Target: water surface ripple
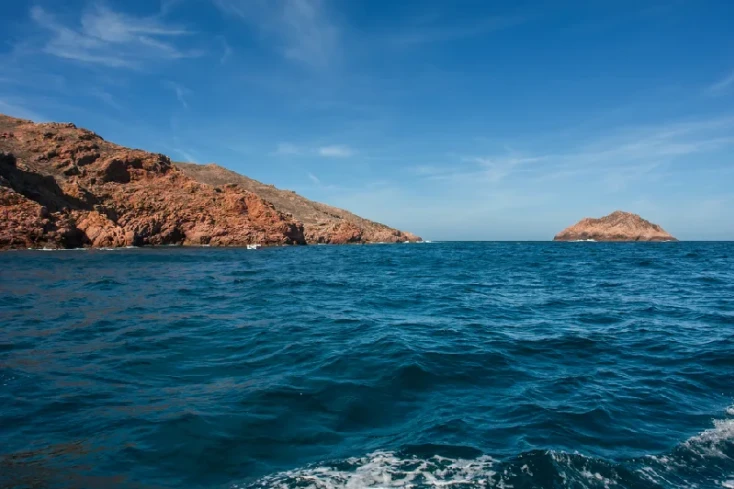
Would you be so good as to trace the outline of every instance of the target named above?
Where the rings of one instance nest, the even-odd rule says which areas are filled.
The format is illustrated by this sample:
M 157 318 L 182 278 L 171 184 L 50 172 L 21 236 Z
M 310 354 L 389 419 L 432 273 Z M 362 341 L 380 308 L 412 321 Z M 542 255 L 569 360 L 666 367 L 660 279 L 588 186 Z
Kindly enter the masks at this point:
M 734 243 L 435 243 L 431 244 L 276 248 L 253 251 L 238 249 L 150 249 L 3 253 L 0 261 L 0 487 L 177 488 L 501 487 L 526 488 L 734 488 Z

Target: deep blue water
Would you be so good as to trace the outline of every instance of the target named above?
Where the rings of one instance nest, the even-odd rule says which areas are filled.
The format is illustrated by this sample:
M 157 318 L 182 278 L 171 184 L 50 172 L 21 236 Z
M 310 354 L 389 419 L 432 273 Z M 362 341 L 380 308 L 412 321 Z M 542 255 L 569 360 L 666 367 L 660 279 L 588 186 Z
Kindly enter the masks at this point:
M 0 487 L 167 488 L 363 487 L 664 488 L 733 488 L 734 479 L 734 243 L 435 243 L 431 244 L 276 248 L 251 251 L 236 249 L 143 249 L 104 251 L 8 252 L 0 255 Z

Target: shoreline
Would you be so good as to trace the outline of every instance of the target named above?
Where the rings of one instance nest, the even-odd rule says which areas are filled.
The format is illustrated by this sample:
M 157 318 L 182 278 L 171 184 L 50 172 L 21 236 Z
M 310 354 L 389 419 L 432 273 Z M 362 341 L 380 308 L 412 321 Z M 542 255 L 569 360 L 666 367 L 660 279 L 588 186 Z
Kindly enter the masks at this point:
M 138 249 L 237 249 L 248 250 L 248 247 L 256 243 L 251 244 L 235 245 L 210 245 L 188 244 L 149 245 L 135 246 L 101 247 L 94 246 L 70 248 L 26 247 L 16 247 L 0 248 L 0 253 L 4 252 L 21 251 L 112 251 Z M 405 242 L 401 241 L 399 242 L 371 242 L 349 243 L 317 243 L 295 244 L 257 244 L 259 249 L 274 248 L 299 248 L 319 246 L 352 246 L 375 245 L 394 245 L 431 243 L 431 241 L 413 241 Z M 255 249 L 249 249 L 249 251 L 258 251 Z

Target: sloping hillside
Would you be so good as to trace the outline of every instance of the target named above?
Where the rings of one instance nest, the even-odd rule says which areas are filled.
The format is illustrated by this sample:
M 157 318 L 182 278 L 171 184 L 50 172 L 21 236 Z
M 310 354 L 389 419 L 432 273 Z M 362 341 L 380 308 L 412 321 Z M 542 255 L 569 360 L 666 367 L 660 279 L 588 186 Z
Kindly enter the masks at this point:
M 181 169 L 185 174 L 199 182 L 217 186 L 236 184 L 242 188 L 254 193 L 271 203 L 281 212 L 288 213 L 304 225 L 304 235 L 308 243 L 381 242 L 415 241 L 421 239 L 416 236 L 360 217 L 348 211 L 306 199 L 292 191 L 278 189 L 271 185 L 267 185 L 214 164 L 202 165 L 176 162 L 175 165 Z

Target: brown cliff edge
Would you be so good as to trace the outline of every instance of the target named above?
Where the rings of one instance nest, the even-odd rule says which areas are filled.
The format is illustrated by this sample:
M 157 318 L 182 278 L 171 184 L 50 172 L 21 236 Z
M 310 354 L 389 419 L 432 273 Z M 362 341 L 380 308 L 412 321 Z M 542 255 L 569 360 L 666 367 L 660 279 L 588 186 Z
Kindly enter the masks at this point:
M 187 245 L 242 246 L 249 244 L 277 245 L 317 243 L 354 243 L 420 241 L 419 237 L 359 217 L 346 211 L 310 201 L 292 192 L 276 189 L 214 165 L 173 164 L 167 156 L 122 147 L 106 141 L 93 132 L 66 123 L 38 123 L 0 115 L 0 249 L 35 248 L 117 247 L 151 245 Z
M 622 211 L 616 211 L 609 215 L 598 219 L 590 218 L 583 219 L 576 224 L 565 229 L 554 237 L 554 241 L 581 241 L 585 240 L 604 241 L 677 241 L 677 239 L 668 233 L 661 227 L 646 220 L 635 214 Z

